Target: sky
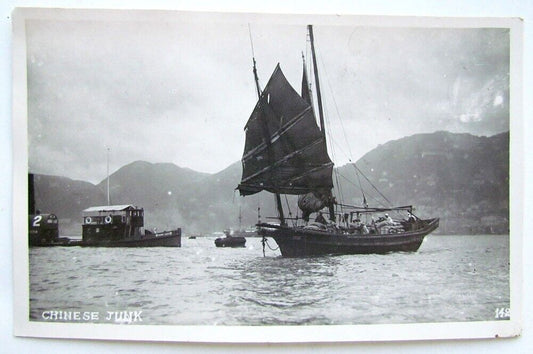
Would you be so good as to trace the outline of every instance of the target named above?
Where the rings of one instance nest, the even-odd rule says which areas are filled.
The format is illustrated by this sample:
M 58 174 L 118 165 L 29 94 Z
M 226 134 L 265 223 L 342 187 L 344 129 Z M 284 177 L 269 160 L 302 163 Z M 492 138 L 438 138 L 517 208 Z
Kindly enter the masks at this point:
M 111 172 L 133 161 L 168 162 L 201 172 L 216 173 L 241 159 L 244 145 L 244 126 L 257 100 L 252 70 L 252 52 L 257 62 L 260 85 L 264 87 L 277 62 L 296 90 L 301 88 L 302 53 L 310 53 L 303 17 L 257 17 L 178 14 L 158 17 L 151 13 L 138 12 L 127 16 L 84 16 L 26 20 L 28 104 L 28 144 L 30 172 L 63 176 L 99 184 L 106 176 L 107 150 Z M 340 24 L 318 21 L 314 28 L 321 88 L 325 106 L 330 155 L 337 166 L 357 160 L 370 150 L 388 141 L 419 133 L 429 133 L 440 130 L 489 136 L 509 130 L 509 31 L 504 28 L 463 28 L 385 27 L 379 20 L 372 26 L 344 21 Z

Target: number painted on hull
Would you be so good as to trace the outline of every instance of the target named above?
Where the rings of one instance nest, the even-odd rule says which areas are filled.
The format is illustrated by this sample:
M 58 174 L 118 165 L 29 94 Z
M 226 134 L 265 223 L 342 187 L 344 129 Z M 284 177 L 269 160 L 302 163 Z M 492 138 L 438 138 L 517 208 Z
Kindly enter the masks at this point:
M 36 215 L 33 219 L 32 227 L 40 227 L 40 223 L 42 220 L 42 215 Z

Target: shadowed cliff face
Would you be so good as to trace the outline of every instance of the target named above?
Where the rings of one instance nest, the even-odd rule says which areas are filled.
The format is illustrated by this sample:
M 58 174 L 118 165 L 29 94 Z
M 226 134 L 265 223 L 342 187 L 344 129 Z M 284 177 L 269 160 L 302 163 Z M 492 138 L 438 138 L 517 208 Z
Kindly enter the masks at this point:
M 355 164 L 393 205 L 415 205 L 417 215 L 422 217 L 435 216 L 441 217 L 440 233 L 508 233 L 509 203 L 509 133 L 504 133 L 490 137 L 478 137 L 467 134 L 454 134 L 446 132 L 438 132 L 431 134 L 422 134 L 404 138 L 382 145 L 368 153 Z M 362 192 L 353 192 L 360 189 L 354 166 L 347 165 L 337 169 L 344 178 L 340 178 L 341 189 L 346 192 L 348 203 L 361 203 Z M 388 205 L 363 177 L 359 177 L 366 192 L 365 196 L 370 204 L 381 203 Z
M 478 137 L 467 134 L 438 132 L 430 134 L 419 134 L 386 143 L 367 153 L 355 164 L 362 174 L 357 175 L 353 164 L 337 167 L 335 177 L 337 198 L 347 204 L 361 205 L 363 198 L 362 187 L 369 205 L 389 205 L 383 196 L 394 205 L 415 205 L 415 214 L 421 217 L 440 216 L 441 220 L 440 233 L 508 233 L 509 205 L 509 132 L 489 137 Z M 111 204 L 133 204 L 145 208 L 145 227 L 150 228 L 156 227 L 160 230 L 181 227 L 185 233 L 206 233 L 239 226 L 238 216 L 241 209 L 243 228 L 255 224 L 258 218 L 258 206 L 263 221 L 276 214 L 272 195 L 263 192 L 243 199 L 235 190 L 241 176 L 241 163 L 237 162 L 217 174 L 201 173 L 171 164 L 136 161 L 121 168 L 109 177 Z M 56 176 L 35 175 L 35 206 L 43 212 L 52 212 L 59 216 L 62 234 L 81 234 L 81 211 L 87 207 L 106 204 L 106 179 L 97 185 Z M 296 215 L 296 205 L 289 196 L 292 216 Z M 382 195 L 375 191 L 374 185 Z

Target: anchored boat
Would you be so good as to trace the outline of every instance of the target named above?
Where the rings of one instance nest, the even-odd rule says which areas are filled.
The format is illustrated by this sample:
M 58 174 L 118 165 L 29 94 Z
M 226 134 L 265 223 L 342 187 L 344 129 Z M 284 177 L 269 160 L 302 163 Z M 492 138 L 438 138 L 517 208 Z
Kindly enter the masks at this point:
M 61 246 L 69 243 L 69 239 L 64 237 L 59 237 L 59 224 L 57 216 L 52 213 L 41 213 L 35 206 L 34 174 L 30 173 L 28 175 L 28 203 L 29 209 L 28 234 L 29 232 L 28 245 L 31 247 L 37 246 L 41 247 L 54 246 Z
M 82 239 L 79 245 L 93 247 L 181 247 L 181 228 L 162 232 L 150 231 L 144 229 L 144 209 L 131 205 L 110 205 L 109 149 L 107 147 L 107 206 L 101 206 L 91 207 L 82 211 L 83 220 L 82 231 Z
M 304 62 L 302 93 L 298 94 L 288 82 L 278 64 L 264 89 L 260 90 L 255 58 L 253 58 L 253 70 L 258 97 L 258 101 L 245 127 L 246 136 L 244 153 L 242 159 L 243 172 L 241 181 L 237 188 L 242 196 L 252 195 L 264 190 L 274 194 L 280 223 L 258 223 L 259 233 L 263 238 L 263 247 L 266 242 L 265 237 L 273 237 L 279 247 L 283 257 L 299 257 L 325 255 L 380 253 L 403 251 L 417 251 L 426 235 L 435 230 L 440 222 L 438 218 L 422 219 L 414 216 L 412 206 L 369 208 L 365 199 L 362 206 L 351 206 L 339 203 L 333 193 L 333 163 L 329 157 L 327 150 L 324 119 L 313 36 L 313 28 L 309 24 L 308 31 L 310 39 L 320 126 L 317 125 Z M 301 218 L 285 218 L 281 200 L 281 194 L 298 195 L 298 206 L 302 212 Z M 383 220 L 374 220 L 374 214 L 403 213 L 405 217 L 393 219 L 382 214 Z M 329 213 L 329 220 L 325 219 L 320 212 L 325 208 Z M 310 214 L 318 212 L 315 222 L 309 222 Z
M 179 228 L 174 230 L 161 232 L 154 232 L 147 230 L 143 231 L 144 223 L 144 212 L 143 208 L 139 208 L 132 205 L 112 205 L 110 206 L 103 206 L 91 207 L 83 211 L 82 239 L 79 245 L 84 246 L 107 247 L 181 247 L 181 229 Z
M 225 230 L 224 232 L 225 236 L 217 238 L 214 242 L 217 248 L 218 247 L 235 247 L 233 248 L 241 247 L 245 247 L 246 242 L 246 238 L 242 236 L 238 235 L 233 235 L 231 231 L 229 230 Z
M 68 238 L 59 236 L 58 217 L 54 214 L 42 214 L 38 212 L 34 214 L 29 214 L 29 247 L 37 246 L 41 247 L 54 246 L 62 246 L 67 244 L 71 241 Z

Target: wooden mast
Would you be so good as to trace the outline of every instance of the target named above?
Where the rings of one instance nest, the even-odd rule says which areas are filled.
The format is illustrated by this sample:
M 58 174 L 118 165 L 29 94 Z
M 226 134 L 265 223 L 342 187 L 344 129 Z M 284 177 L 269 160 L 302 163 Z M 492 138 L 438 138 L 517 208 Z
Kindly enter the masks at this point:
M 323 108 L 322 104 L 320 86 L 319 81 L 317 64 L 315 52 L 314 41 L 313 30 L 312 25 L 308 25 L 308 29 L 310 38 L 312 55 L 313 66 L 316 86 L 317 99 L 318 105 L 320 122 L 321 130 L 325 138 L 325 128 L 323 112 Z
M 259 101 L 261 98 L 261 91 L 258 78 L 256 66 L 256 62 L 254 53 L 250 27 L 249 26 L 250 39 L 252 51 L 253 63 L 253 71 L 256 87 L 256 89 L 258 96 Z M 284 215 L 281 199 L 280 194 L 278 193 L 274 193 L 275 197 L 276 205 L 278 212 L 280 223 L 282 225 L 286 225 L 286 221 Z
M 319 79 L 317 63 L 314 42 L 313 28 L 312 25 L 308 25 L 308 29 L 310 38 L 311 46 L 312 57 L 314 73 L 316 88 L 317 100 L 319 112 L 320 123 L 321 131 L 323 135 L 324 140 L 326 140 L 326 135 L 324 119 L 323 109 Z M 329 213 L 330 220 L 335 221 L 335 216 L 334 203 L 333 198 L 330 191 L 330 199 L 328 202 Z M 326 148 L 327 150 L 327 143 Z

